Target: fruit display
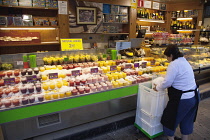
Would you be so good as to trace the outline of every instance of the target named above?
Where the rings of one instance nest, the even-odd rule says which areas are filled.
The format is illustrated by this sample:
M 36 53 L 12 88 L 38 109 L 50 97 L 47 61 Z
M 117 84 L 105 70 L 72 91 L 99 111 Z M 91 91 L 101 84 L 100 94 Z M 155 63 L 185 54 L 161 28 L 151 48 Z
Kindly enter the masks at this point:
M 101 92 L 115 88 L 118 88 L 147 81 L 152 79 L 152 73 L 162 73 L 166 70 L 166 66 L 160 66 L 160 63 L 154 62 L 154 58 L 150 57 L 146 58 L 114 60 L 108 60 L 89 62 L 81 62 L 81 61 L 93 60 L 99 57 L 98 56 L 84 55 L 75 55 L 74 57 L 70 56 L 57 57 L 44 57 L 43 59 L 47 65 L 39 67 L 31 68 L 0 71 L 0 108 L 5 109 L 20 106 L 24 106 L 30 104 L 36 104 L 42 102 L 46 102 L 50 100 L 58 100 L 62 98 L 69 98 L 72 96 L 80 96 L 85 94 L 89 94 L 97 92 Z M 69 60 L 73 60 L 72 64 Z M 67 57 L 68 57 L 68 61 L 66 61 Z
M 9 70 L 13 69 L 13 65 L 8 63 L 5 63 L 1 64 L 1 69 L 4 70 Z

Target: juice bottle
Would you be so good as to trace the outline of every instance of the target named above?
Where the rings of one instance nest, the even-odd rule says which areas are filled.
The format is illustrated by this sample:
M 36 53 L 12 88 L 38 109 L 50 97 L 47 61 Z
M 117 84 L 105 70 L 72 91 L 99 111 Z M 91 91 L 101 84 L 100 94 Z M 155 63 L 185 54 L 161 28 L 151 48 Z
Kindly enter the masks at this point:
M 119 66 L 117 66 L 117 71 L 120 72 L 121 71 L 121 67 Z
M 127 74 L 123 72 L 123 77 L 124 79 L 127 75 Z
M 144 72 L 140 70 L 139 72 L 138 70 L 138 75 L 142 75 L 143 73 Z
M 58 99 L 58 94 L 56 93 L 52 95 L 53 99 Z
M 71 91 L 67 91 L 65 94 L 67 97 L 72 96 L 72 95 Z
M 62 66 L 61 65 L 57 65 L 57 69 L 62 70 Z
M 44 94 L 45 100 L 51 100 L 51 95 L 49 94 L 45 94 L 45 96 Z
M 64 87 L 65 86 L 69 86 L 69 83 L 67 82 L 63 82 Z
M 118 75 L 116 74 L 113 75 L 113 76 L 116 81 L 118 79 Z
M 50 89 L 55 89 L 55 85 L 52 81 L 50 84 Z
M 62 83 L 61 82 L 57 82 L 56 84 L 57 88 L 61 88 L 62 87 Z
M 45 70 L 45 68 L 43 67 L 41 67 L 39 68 L 41 72 L 44 72 Z
M 42 75 L 42 80 L 44 81 L 48 79 L 47 75 Z
M 42 87 L 44 90 L 48 90 L 49 87 L 48 84 L 43 84 Z
M 62 92 L 59 93 L 59 98 L 64 98 L 65 96 L 66 95 Z

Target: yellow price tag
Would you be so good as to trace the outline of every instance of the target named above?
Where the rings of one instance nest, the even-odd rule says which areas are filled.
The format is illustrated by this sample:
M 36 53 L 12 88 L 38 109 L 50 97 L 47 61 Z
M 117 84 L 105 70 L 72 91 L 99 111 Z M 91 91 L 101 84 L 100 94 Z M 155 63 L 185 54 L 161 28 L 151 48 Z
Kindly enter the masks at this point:
M 83 50 L 83 46 L 82 39 L 61 39 L 61 49 L 62 51 L 77 50 Z
M 137 9 L 137 0 L 130 0 L 131 4 L 131 8 L 136 9 Z

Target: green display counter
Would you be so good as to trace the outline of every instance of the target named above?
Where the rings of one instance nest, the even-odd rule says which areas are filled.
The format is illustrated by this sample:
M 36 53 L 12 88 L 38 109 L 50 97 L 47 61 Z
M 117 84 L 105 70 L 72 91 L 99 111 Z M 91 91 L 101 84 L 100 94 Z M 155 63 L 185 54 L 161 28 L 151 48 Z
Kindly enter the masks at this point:
M 55 100 L 50 101 L 46 102 L 37 103 L 32 105 L 16 107 L 17 108 L 11 108 L 3 110 L 0 111 L 0 124 L 19 120 L 27 118 L 29 118 L 46 114 L 68 110 L 74 108 L 92 104 L 106 101 L 118 98 L 124 97 L 138 93 L 138 85 L 134 85 L 132 86 L 124 87 L 116 89 L 106 91 L 102 92 L 86 94 L 78 96 L 72 96 L 72 97 Z

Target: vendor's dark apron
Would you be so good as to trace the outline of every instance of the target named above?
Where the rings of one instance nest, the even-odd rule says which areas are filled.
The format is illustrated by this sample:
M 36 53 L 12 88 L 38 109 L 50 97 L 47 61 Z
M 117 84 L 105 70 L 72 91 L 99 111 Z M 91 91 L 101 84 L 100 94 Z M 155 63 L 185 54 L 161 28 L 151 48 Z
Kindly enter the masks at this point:
M 195 96 L 197 100 L 196 109 L 196 113 L 194 121 L 195 121 L 197 113 L 198 108 L 198 104 L 200 100 L 200 96 L 198 91 L 198 87 L 194 90 L 183 91 L 181 90 L 175 89 L 174 87 L 170 87 L 169 89 L 168 87 L 168 94 L 169 100 L 167 105 L 165 109 L 164 110 L 161 120 L 162 125 L 174 131 L 176 128 L 175 129 L 176 118 L 178 110 L 179 103 L 182 95 L 183 93 L 190 92 L 194 91 L 195 92 Z

